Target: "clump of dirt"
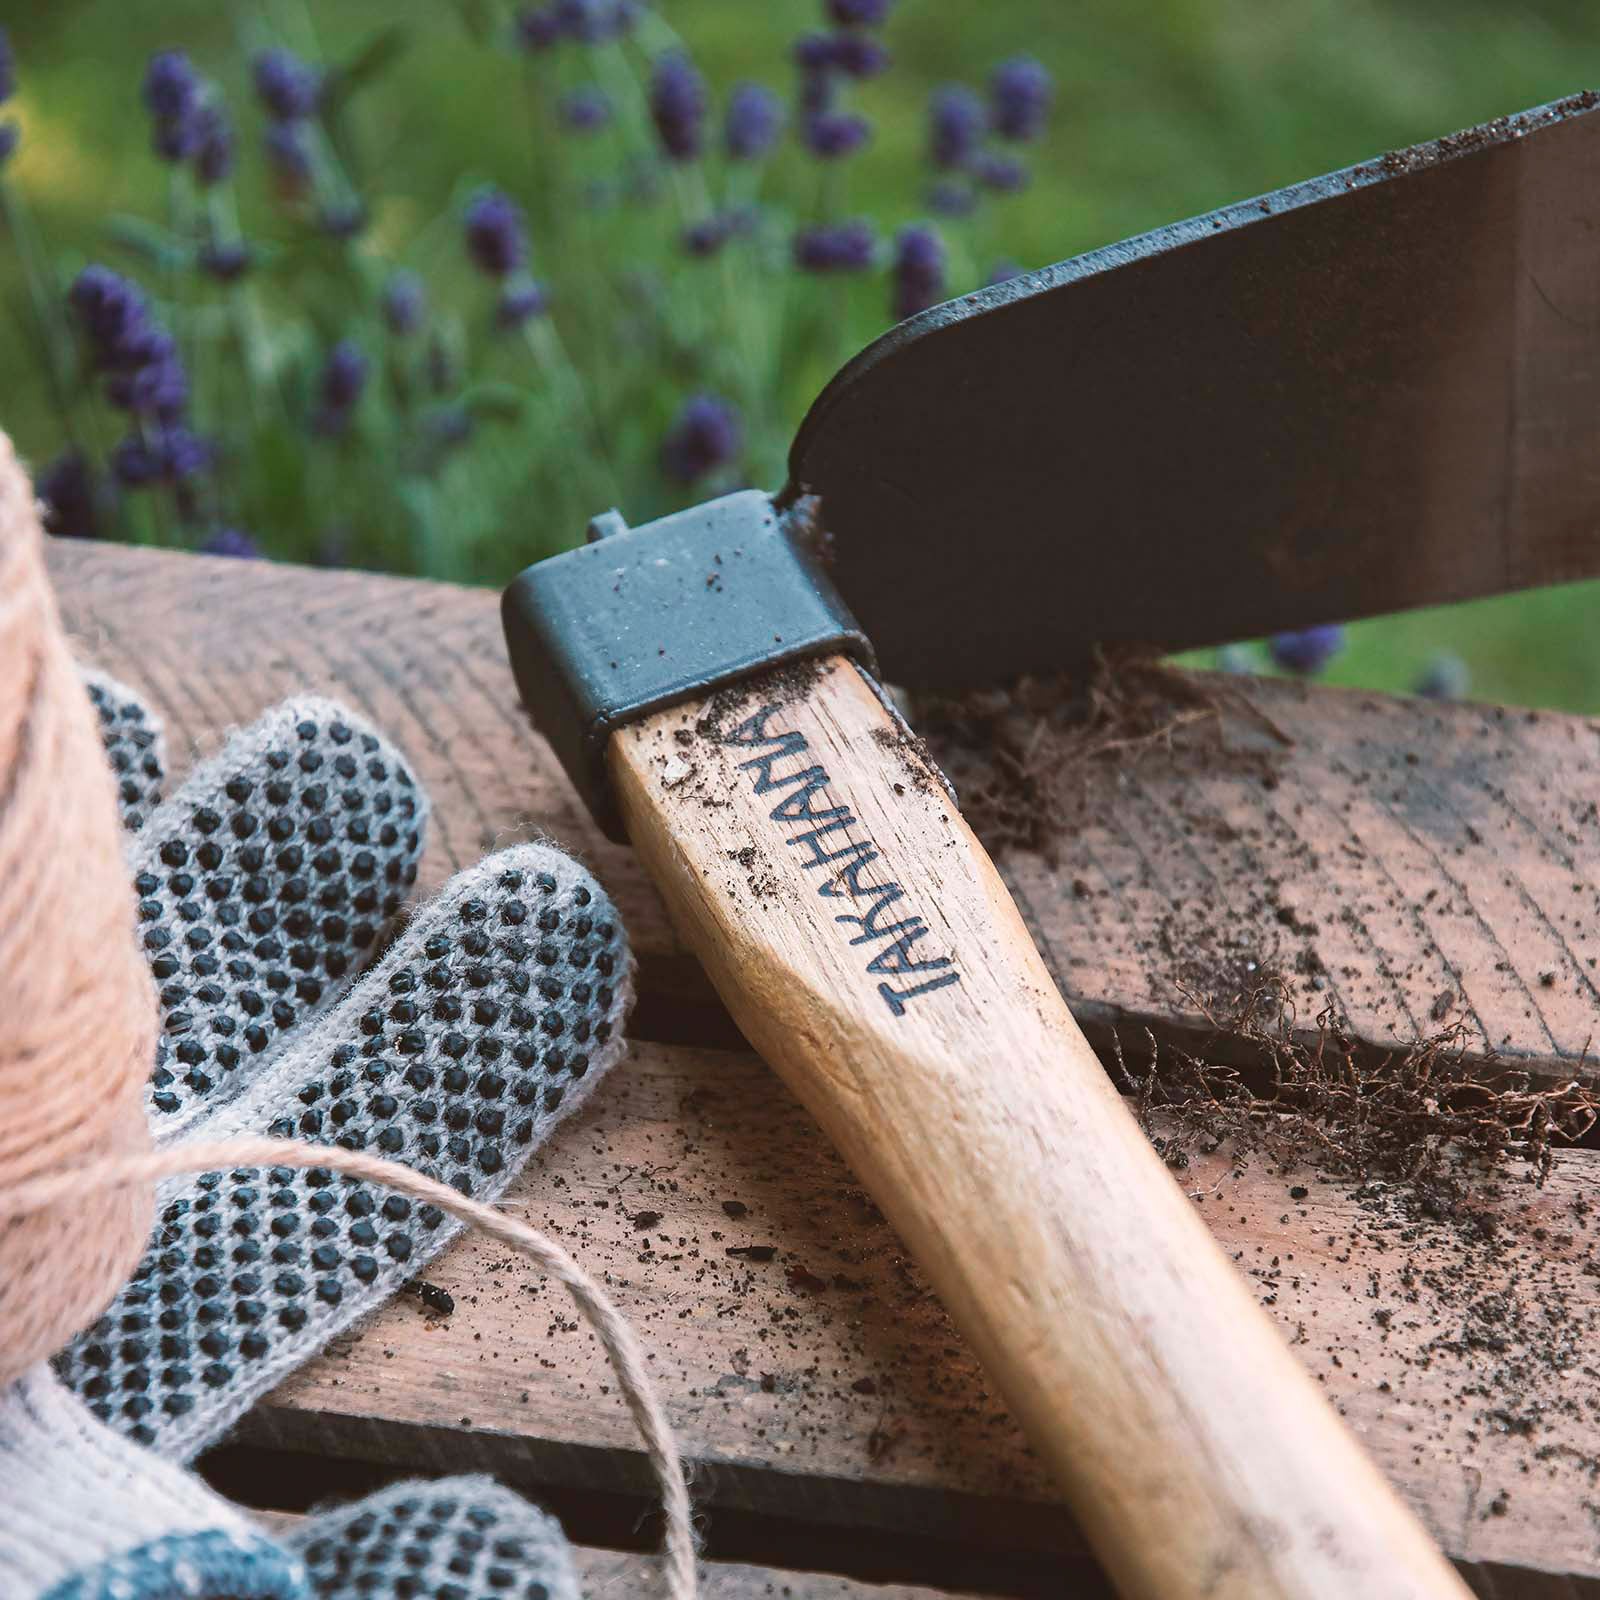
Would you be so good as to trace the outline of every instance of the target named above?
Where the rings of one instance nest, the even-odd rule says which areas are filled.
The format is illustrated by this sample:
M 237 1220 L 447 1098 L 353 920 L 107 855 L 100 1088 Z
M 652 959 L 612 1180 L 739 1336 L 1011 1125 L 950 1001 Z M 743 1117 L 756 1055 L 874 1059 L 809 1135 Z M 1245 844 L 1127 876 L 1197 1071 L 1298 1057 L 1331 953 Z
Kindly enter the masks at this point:
M 926 693 L 912 697 L 911 718 L 935 759 L 956 783 L 963 815 L 992 855 L 1015 849 L 1034 851 L 1055 863 L 1057 843 L 1083 815 L 1092 764 L 1113 762 L 1129 764 L 1181 745 L 1224 747 L 1223 711 L 1234 708 L 1268 731 L 1277 745 L 1286 750 L 1294 741 L 1246 697 L 1216 677 L 1201 678 L 1142 652 L 1098 653 L 1087 672 L 1023 678 L 1004 688 L 945 695 Z
M 1310 1028 L 1299 1027 L 1284 977 L 1252 961 L 1208 970 L 1205 993 L 1181 977 L 1177 986 L 1223 1040 L 1249 1045 L 1252 1066 L 1230 1067 L 1147 1037 L 1148 1056 L 1131 1064 L 1117 1040 L 1113 1056 L 1124 1090 L 1135 1097 L 1141 1121 L 1169 1164 L 1181 1168 L 1196 1150 L 1210 1155 L 1226 1142 L 1240 1155 L 1259 1154 L 1287 1172 L 1310 1169 L 1342 1178 L 1403 1184 L 1423 1206 L 1451 1206 L 1466 1186 L 1479 1187 L 1486 1171 L 1513 1161 L 1525 1162 L 1542 1185 L 1558 1147 L 1587 1139 L 1600 1121 L 1600 1091 L 1582 1075 L 1565 1082 L 1536 1081 L 1524 1071 L 1496 1068 L 1465 1025 L 1452 1025 L 1402 1050 L 1381 1052 L 1346 1035 L 1332 1007 L 1324 1008 Z
M 799 658 L 755 677 L 738 680 L 719 689 L 710 697 L 696 723 L 695 731 L 701 738 L 720 743 L 746 710 L 770 703 L 779 708 L 801 701 L 824 674 L 822 662 L 815 658 Z

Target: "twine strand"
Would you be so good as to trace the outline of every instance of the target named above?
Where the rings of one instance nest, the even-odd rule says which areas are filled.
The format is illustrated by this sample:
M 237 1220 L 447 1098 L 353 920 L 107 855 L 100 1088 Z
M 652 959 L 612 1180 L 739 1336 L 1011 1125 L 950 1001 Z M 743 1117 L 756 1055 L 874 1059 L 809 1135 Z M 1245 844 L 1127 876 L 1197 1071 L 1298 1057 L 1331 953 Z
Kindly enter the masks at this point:
M 160 1180 L 240 1167 L 318 1168 L 377 1184 L 438 1208 L 515 1250 L 562 1284 L 601 1340 L 660 1487 L 665 1521 L 664 1578 L 670 1600 L 695 1600 L 697 1589 L 695 1540 L 685 1469 L 634 1329 L 596 1281 L 558 1244 L 528 1225 L 401 1164 L 353 1150 L 262 1137 L 184 1144 L 138 1156 L 104 1159 L 74 1170 L 54 1170 L 0 1191 L 0 1223 L 80 1204 L 84 1197 L 128 1188 L 143 1189 Z
M 262 1137 L 190 1143 L 151 1153 L 142 1100 L 157 1035 L 156 996 L 138 944 L 110 769 L 102 754 L 89 703 L 68 647 L 43 563 L 43 536 L 30 482 L 0 432 L 0 1388 L 53 1352 L 99 1315 L 131 1273 L 149 1237 L 156 1181 L 240 1166 L 320 1168 L 378 1184 L 436 1207 L 512 1248 L 563 1284 L 602 1343 L 660 1486 L 665 1512 L 665 1584 L 670 1600 L 694 1600 L 697 1590 L 695 1543 L 684 1467 L 634 1331 L 603 1290 L 563 1249 L 535 1229 L 405 1166 L 360 1152 Z
M 42 536 L 30 483 L 0 434 L 0 1190 L 44 1172 L 129 1156 L 149 1147 L 141 1096 L 155 1051 L 156 998 L 138 946 L 110 769 L 102 754 L 91 708 L 66 643 L 43 563 Z M 48 1355 L 101 1312 L 137 1262 L 151 1223 L 151 1196 L 125 1186 L 0 1229 L 0 1386 Z

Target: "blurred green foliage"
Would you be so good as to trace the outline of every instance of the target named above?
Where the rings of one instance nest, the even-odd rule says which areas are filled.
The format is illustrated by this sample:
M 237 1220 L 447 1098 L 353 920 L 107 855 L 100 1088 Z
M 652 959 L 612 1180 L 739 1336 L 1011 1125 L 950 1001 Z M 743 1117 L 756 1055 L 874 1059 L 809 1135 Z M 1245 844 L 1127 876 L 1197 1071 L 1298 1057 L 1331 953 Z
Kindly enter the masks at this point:
M 1056 108 L 1027 193 L 989 207 L 975 222 L 942 224 L 951 246 L 952 293 L 974 287 L 1000 257 L 1036 265 L 1404 144 L 1600 83 L 1600 16 L 1581 0 L 1541 0 L 1513 7 L 1477 0 L 1297 0 L 901 0 L 885 35 L 896 65 L 852 97 L 877 126 L 872 149 L 848 164 L 828 202 L 834 215 L 869 214 L 884 232 L 925 214 L 924 107 L 930 87 L 952 79 L 978 81 L 994 61 L 1023 49 L 1043 60 L 1057 78 Z M 151 155 L 137 90 L 146 55 L 179 45 L 224 88 L 240 129 L 240 219 L 248 237 L 285 238 L 255 147 L 261 121 L 249 94 L 247 56 L 262 27 L 299 46 L 312 24 L 324 60 L 344 60 L 387 27 L 405 48 L 350 111 L 375 201 L 371 246 L 424 266 L 433 303 L 459 306 L 469 339 L 487 299 L 462 258 L 454 225 L 461 197 L 477 181 L 499 182 L 528 208 L 537 263 L 556 252 L 605 251 L 609 268 L 674 222 L 649 208 L 603 240 L 587 234 L 574 198 L 602 160 L 598 145 L 560 144 L 547 106 L 531 102 L 525 61 L 473 34 L 474 19 L 491 35 L 504 18 L 488 0 L 344 0 L 310 9 L 296 2 L 233 7 L 210 0 L 54 0 L 5 17 L 18 59 L 24 144 L 11 172 L 65 273 L 96 257 L 128 271 L 136 262 L 107 237 L 113 214 L 164 215 L 167 174 Z M 1475 696 L 1600 710 L 1599 586 L 1582 585 L 1358 625 L 1330 680 L 1404 689 L 1436 648 L 1451 648 L 1471 664 Z M 836 362 L 887 324 L 886 289 L 877 276 L 827 290 L 817 314 L 791 322 L 791 381 L 779 392 L 741 396 L 759 411 L 750 476 L 776 482 L 783 440 Z M 441 548 L 380 532 L 351 553 L 369 564 L 493 579 L 570 540 L 608 487 L 574 445 L 569 492 L 526 506 L 516 525 L 493 529 L 490 560 L 453 558 L 451 504 L 432 508 Z M 749 76 L 790 92 L 789 43 L 817 22 L 817 0 L 660 0 L 661 15 L 686 39 L 716 90 Z M 25 453 L 43 460 L 62 439 L 47 390 L 14 319 L 0 326 L 7 425 Z M 313 489 L 284 497 L 286 510 L 363 491 L 308 449 L 277 451 L 253 469 L 275 483 L 318 474 Z M 694 374 L 672 370 L 686 346 L 662 345 L 659 392 L 632 403 L 633 452 L 650 452 Z M 685 319 L 741 287 L 685 259 L 675 302 Z M 774 186 L 795 197 L 819 181 L 802 152 L 788 150 Z M 659 484 L 627 498 L 622 509 L 638 521 L 671 503 Z M 0 262 L 0 294 L 16 308 L 22 289 L 12 256 Z M 613 314 L 603 303 L 558 309 L 556 321 L 587 316 L 600 329 Z M 604 360 L 605 342 L 582 332 L 568 344 Z M 275 550 L 274 529 L 254 530 Z

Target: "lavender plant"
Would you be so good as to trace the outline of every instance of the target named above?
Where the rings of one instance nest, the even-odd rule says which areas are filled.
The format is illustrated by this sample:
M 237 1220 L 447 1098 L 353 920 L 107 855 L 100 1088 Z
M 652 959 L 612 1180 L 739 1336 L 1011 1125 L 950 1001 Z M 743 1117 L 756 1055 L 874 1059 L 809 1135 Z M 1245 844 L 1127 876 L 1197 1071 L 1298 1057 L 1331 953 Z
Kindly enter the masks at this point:
M 943 86 L 928 105 L 927 186 L 898 217 L 867 217 L 850 201 L 852 171 L 875 155 L 874 85 L 892 69 L 892 0 L 827 0 L 769 81 L 712 84 L 661 13 L 636 0 L 538 0 L 499 22 L 491 4 L 459 6 L 483 53 L 485 82 L 519 76 L 532 129 L 526 170 L 466 174 L 433 218 L 404 231 L 372 224 L 405 179 L 362 147 L 361 110 L 406 42 L 396 24 L 344 59 L 323 60 L 252 20 L 247 93 L 230 105 L 209 70 L 178 45 L 156 53 L 131 85 L 168 195 L 165 216 L 111 218 L 99 260 L 56 261 L 41 243 L 16 176 L 17 122 L 0 119 L 0 216 L 21 265 L 28 320 L 59 421 L 60 449 L 35 475 L 53 533 L 176 545 L 223 555 L 363 564 L 460 579 L 498 579 L 575 538 L 593 512 L 616 503 L 637 521 L 735 486 L 776 483 L 798 414 L 859 334 L 863 298 L 875 299 L 885 324 L 1022 269 L 977 260 L 977 240 L 992 236 L 991 210 L 1028 182 L 1022 151 L 1043 134 L 1052 98 L 1049 74 L 1027 57 L 1000 63 L 984 87 Z M 240 184 L 271 194 L 270 223 L 241 227 Z M 0 105 L 12 98 L 18 71 L 0 30 Z

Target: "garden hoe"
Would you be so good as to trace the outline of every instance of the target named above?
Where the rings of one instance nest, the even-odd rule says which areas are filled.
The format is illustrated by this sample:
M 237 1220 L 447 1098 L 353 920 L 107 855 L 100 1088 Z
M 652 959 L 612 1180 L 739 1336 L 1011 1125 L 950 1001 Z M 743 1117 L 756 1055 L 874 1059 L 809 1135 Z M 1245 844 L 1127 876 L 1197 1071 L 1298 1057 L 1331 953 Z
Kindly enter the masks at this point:
M 897 1228 L 1060 1484 L 1115 1584 L 1136 1597 L 1443 1597 L 1467 1590 L 1340 1421 L 1153 1151 L 1069 1014 L 999 876 L 879 683 L 948 691 L 1066 667 L 1106 643 L 1178 648 L 1560 580 L 1596 571 L 1600 502 L 1600 118 L 1587 94 L 1173 226 L 934 308 L 889 332 L 839 372 L 802 423 L 782 493 L 740 492 L 631 530 L 614 511 L 596 519 L 590 544 L 529 567 L 504 596 L 509 644 L 523 699 L 601 821 L 637 847 L 680 928 L 748 1038 L 814 1113 Z

